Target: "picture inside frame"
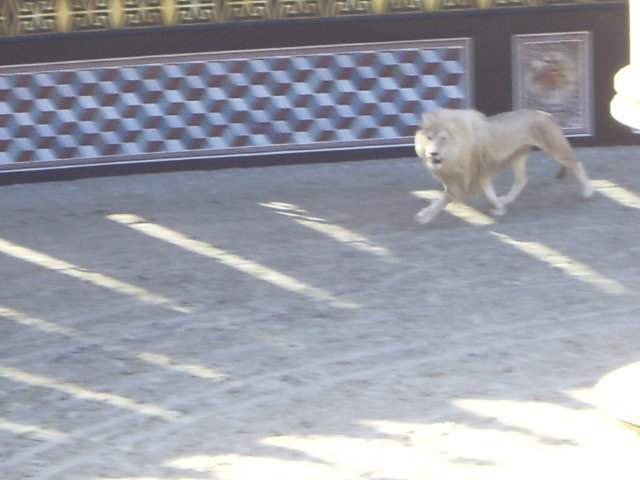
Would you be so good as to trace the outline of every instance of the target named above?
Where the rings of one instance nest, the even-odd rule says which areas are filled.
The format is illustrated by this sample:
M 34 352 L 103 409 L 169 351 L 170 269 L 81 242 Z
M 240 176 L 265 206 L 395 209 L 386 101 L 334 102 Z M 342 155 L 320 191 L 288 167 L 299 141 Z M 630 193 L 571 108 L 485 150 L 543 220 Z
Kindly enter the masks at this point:
M 591 32 L 574 32 L 572 33 L 559 33 L 518 35 L 512 36 L 512 47 L 513 103 L 514 109 L 535 109 L 545 111 L 553 115 L 557 119 L 568 136 L 584 136 L 593 135 L 593 115 L 591 49 Z

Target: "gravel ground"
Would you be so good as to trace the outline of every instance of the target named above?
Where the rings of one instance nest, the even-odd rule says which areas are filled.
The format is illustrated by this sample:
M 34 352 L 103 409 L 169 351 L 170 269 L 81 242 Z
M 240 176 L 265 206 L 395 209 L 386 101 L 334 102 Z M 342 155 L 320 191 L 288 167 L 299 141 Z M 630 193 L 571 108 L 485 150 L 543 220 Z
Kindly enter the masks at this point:
M 573 478 L 637 479 L 639 436 L 599 408 L 593 386 L 609 371 L 640 360 L 640 259 L 640 147 L 578 149 L 578 154 L 599 190 L 593 199 L 581 202 L 576 179 L 556 180 L 552 160 L 536 153 L 530 164 L 530 184 L 504 218 L 492 219 L 482 198 L 444 213 L 426 228 L 412 218 L 439 186 L 414 159 L 141 175 L 1 187 L 0 212 L 0 479 L 235 480 L 375 480 Z M 507 188 L 508 176 L 498 182 L 500 191 Z

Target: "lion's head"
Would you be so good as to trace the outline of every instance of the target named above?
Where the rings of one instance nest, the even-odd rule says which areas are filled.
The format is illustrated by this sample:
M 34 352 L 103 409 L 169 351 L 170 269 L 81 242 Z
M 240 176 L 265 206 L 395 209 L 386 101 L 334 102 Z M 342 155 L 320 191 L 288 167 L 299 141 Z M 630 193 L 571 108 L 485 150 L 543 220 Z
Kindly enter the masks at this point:
M 459 113 L 443 109 L 434 111 L 423 114 L 420 127 L 415 135 L 415 149 L 417 154 L 423 161 L 429 170 L 439 170 L 449 159 L 455 159 L 459 154 L 460 141 L 455 138 L 459 129 L 456 118 Z
M 417 131 L 415 137 L 415 149 L 417 154 L 426 164 L 429 169 L 439 169 L 450 155 L 450 151 L 455 142 L 451 142 L 452 132 L 440 127 L 434 128 L 422 128 Z
M 428 169 L 434 172 L 446 169 L 447 165 L 456 163 L 465 158 L 469 157 L 474 146 L 474 133 L 484 121 L 484 115 L 474 110 L 456 110 L 443 108 L 431 111 L 423 114 L 420 126 L 415 135 L 415 152 L 423 161 Z

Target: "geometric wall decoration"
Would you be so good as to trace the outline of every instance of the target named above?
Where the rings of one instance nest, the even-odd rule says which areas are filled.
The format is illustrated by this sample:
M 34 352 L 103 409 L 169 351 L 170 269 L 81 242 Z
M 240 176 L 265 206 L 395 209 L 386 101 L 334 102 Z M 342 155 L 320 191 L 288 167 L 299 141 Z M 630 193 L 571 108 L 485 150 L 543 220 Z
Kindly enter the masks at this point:
M 470 38 L 328 46 L 181 55 L 0 67 L 0 169 L 49 167 L 54 163 L 133 162 L 158 159 L 209 158 L 294 151 L 327 150 L 410 144 L 422 112 L 440 106 L 459 108 L 472 107 L 472 47 Z M 149 7 L 147 15 L 129 21 L 154 22 L 153 0 L 143 0 Z

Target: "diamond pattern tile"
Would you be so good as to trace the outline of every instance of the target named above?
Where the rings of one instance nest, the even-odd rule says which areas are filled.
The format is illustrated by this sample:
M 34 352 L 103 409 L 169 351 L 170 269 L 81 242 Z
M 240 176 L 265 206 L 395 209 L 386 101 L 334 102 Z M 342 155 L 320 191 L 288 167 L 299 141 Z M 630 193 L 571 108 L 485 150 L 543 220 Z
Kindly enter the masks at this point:
M 421 113 L 426 110 L 441 106 L 460 108 L 471 106 L 470 39 L 402 42 L 160 57 L 0 68 L 0 165 L 6 167 L 27 162 L 60 162 L 135 161 L 163 158 L 211 157 L 271 153 L 296 150 L 324 150 L 410 144 Z

